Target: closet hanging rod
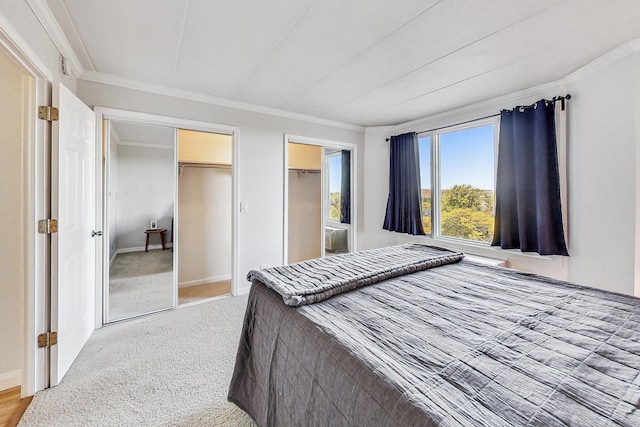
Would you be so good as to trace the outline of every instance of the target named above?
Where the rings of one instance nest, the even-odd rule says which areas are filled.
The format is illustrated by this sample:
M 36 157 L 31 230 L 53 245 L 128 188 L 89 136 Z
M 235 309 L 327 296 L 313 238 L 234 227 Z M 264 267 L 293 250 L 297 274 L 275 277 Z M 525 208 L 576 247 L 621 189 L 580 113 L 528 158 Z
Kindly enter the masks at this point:
M 312 173 L 317 174 L 321 173 L 321 170 L 317 169 L 307 169 L 293 168 L 289 168 L 288 170 L 289 172 L 302 173 L 309 174 L 307 173 Z
M 198 163 L 184 162 L 180 162 L 177 164 L 181 167 L 198 168 L 210 168 L 231 169 L 232 165 L 228 164 L 210 163 Z

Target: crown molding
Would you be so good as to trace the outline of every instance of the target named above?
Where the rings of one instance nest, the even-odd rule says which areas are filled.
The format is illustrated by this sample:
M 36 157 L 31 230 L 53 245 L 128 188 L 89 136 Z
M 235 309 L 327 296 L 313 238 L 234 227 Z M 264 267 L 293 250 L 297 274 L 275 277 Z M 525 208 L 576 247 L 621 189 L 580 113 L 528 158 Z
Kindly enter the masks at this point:
M 69 69 L 77 78 L 83 72 L 83 68 L 79 59 L 50 9 L 45 0 L 25 0 L 32 10 L 46 32 L 60 53 L 68 61 Z
M 634 39 L 623 44 L 586 64 L 575 71 L 566 76 L 562 79 L 566 85 L 569 85 L 577 82 L 620 60 L 629 55 L 640 51 L 640 39 Z
M 391 133 L 401 131 L 408 131 L 430 123 L 438 123 L 456 121 L 461 117 L 469 117 L 481 111 L 487 112 L 492 109 L 498 112 L 510 104 L 522 102 L 527 99 L 546 95 L 550 93 L 566 91 L 569 86 L 593 74 L 633 53 L 640 52 L 640 39 L 635 39 L 625 43 L 590 62 L 564 77 L 558 80 L 482 101 L 430 115 L 419 119 L 390 126 L 367 127 L 365 132 Z
M 10 23 L 8 19 L 0 12 L 0 43 L 19 63 L 33 74 L 37 73 L 42 77 L 50 81 L 53 79 L 53 74 L 49 68 L 45 65 L 30 47 L 29 45 L 14 27 Z
M 374 126 L 366 127 L 365 132 L 365 134 L 379 133 L 383 133 L 392 132 L 398 125 L 386 125 L 384 126 Z
M 190 91 L 172 88 L 165 86 L 142 82 L 110 74 L 102 73 L 91 71 L 84 71 L 77 77 L 81 80 L 127 88 L 151 93 L 215 105 L 285 118 L 297 120 L 344 129 L 364 132 L 365 128 L 362 126 L 330 120 L 280 109 L 262 106 L 258 105 Z
M 566 86 L 562 80 L 555 81 L 513 92 L 492 98 L 434 114 L 422 118 L 392 126 L 384 126 L 373 128 L 375 132 L 393 132 L 414 130 L 423 126 L 429 126 L 435 123 L 438 126 L 448 126 L 447 122 L 452 125 L 461 120 L 466 120 L 473 119 L 474 116 L 498 113 L 505 108 L 511 108 L 517 103 L 519 104 L 528 102 L 528 100 L 535 101 L 538 96 L 546 96 L 550 93 L 566 91 Z
M 51 39 L 60 52 L 68 61 L 70 70 L 78 79 L 111 85 L 220 106 L 323 125 L 362 132 L 392 132 L 417 126 L 429 122 L 435 122 L 456 116 L 461 116 L 493 107 L 497 109 L 502 108 L 510 102 L 518 102 L 523 99 L 557 90 L 566 90 L 566 87 L 579 81 L 633 53 L 640 52 L 640 38 L 626 42 L 609 52 L 597 58 L 561 79 L 462 107 L 448 110 L 408 122 L 388 126 L 368 127 L 326 119 L 281 109 L 258 105 L 166 86 L 146 83 L 114 75 L 84 70 L 79 59 L 45 0 L 25 0 L 28 4 Z M 10 31 L 9 39 L 16 41 L 24 56 L 28 58 L 38 58 L 29 50 L 24 50 L 26 45 L 20 37 L 15 37 L 16 33 Z M 0 23 L 4 29 L 12 29 L 1 14 Z M 50 71 L 38 64 L 34 64 L 47 76 L 51 75 Z

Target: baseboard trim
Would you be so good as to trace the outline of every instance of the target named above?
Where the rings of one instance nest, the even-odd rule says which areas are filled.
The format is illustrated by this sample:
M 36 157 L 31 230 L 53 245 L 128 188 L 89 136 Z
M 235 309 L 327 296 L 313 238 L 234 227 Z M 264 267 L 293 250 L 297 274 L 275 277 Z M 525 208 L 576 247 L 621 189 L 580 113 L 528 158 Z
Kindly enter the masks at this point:
M 143 252 L 145 251 L 145 247 L 141 246 L 141 247 L 122 248 L 116 250 L 115 256 L 120 255 L 118 254 L 137 252 Z M 160 244 L 154 244 L 148 246 L 149 251 L 150 250 L 157 250 L 162 249 L 162 245 Z M 173 247 L 173 245 L 171 242 L 165 244 L 165 249 L 167 250 Z
M 6 390 L 12 388 L 17 387 L 22 385 L 22 369 L 11 371 L 6 373 L 0 374 L 0 391 Z
M 190 281 L 180 282 L 178 286 L 179 288 L 183 288 L 201 285 L 205 284 L 218 282 L 227 280 L 231 280 L 231 275 L 221 275 L 217 276 L 201 279 Z

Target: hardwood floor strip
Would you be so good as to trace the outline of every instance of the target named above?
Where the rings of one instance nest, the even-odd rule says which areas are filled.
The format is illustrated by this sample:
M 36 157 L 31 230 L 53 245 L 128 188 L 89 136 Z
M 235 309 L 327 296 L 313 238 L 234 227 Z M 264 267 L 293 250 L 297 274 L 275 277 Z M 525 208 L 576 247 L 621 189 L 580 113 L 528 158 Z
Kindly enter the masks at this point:
M 0 391 L 0 426 L 13 427 L 17 425 L 24 412 L 32 400 L 32 396 L 21 398 L 21 387 L 15 387 L 7 390 Z
M 229 280 L 223 281 L 189 287 L 179 288 L 178 292 L 179 296 L 179 304 L 182 304 L 195 301 L 202 299 L 225 295 L 231 293 L 231 281 Z
M 17 407 L 7 425 L 7 427 L 16 427 L 18 424 L 22 416 L 31 402 L 33 396 L 27 396 L 29 397 L 22 398 L 19 403 L 18 407 Z

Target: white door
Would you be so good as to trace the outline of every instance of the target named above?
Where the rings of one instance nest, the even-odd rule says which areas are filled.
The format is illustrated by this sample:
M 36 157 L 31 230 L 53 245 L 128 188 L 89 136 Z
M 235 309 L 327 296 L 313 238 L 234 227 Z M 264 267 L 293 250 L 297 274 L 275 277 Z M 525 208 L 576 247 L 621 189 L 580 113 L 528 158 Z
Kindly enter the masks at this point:
M 51 297 L 51 331 L 57 332 L 57 345 L 51 346 L 50 386 L 58 385 L 95 329 L 95 293 L 96 243 L 92 233 L 96 224 L 96 178 L 95 117 L 94 112 L 60 83 L 53 86 L 53 105 L 59 109 L 59 120 L 52 122 L 52 217 L 58 219 L 58 232 L 52 234 Z

